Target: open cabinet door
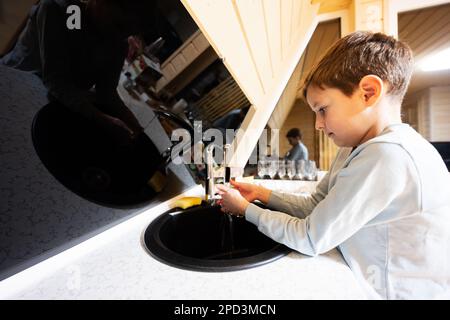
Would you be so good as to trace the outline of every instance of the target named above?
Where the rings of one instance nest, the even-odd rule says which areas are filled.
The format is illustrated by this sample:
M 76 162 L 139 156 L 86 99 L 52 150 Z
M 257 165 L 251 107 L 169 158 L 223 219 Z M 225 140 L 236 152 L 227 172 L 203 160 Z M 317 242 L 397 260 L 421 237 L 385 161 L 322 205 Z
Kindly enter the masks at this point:
M 231 166 L 244 167 L 251 154 L 303 52 L 318 22 L 317 15 L 319 4 L 313 4 L 306 0 L 181 0 L 186 8 L 217 53 L 252 105 L 241 127 L 244 131 L 243 135 L 238 136 L 234 142 L 235 152 L 231 162 Z

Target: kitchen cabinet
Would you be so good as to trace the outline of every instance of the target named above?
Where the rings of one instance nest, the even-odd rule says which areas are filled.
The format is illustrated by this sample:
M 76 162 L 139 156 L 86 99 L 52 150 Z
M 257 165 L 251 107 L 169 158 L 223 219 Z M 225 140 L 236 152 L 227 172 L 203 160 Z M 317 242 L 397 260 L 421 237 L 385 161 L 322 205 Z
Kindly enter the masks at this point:
M 261 1 L 249 0 L 244 1 L 214 0 L 201 1 L 191 0 L 182 0 L 182 2 L 242 90 L 252 105 L 241 127 L 246 132 L 234 141 L 235 153 L 231 161 L 231 166 L 244 167 L 269 118 L 289 80 L 317 24 L 317 14 L 320 4 L 314 4 L 306 0 L 265 0 Z
M 177 50 L 168 58 L 164 62 L 161 67 L 162 74 L 163 74 L 162 78 L 157 81 L 155 90 L 157 95 L 163 90 L 172 96 L 179 92 L 182 89 L 207 67 L 218 58 L 217 56 L 207 40 L 200 30 L 197 30 L 189 39 L 185 41 L 181 47 Z

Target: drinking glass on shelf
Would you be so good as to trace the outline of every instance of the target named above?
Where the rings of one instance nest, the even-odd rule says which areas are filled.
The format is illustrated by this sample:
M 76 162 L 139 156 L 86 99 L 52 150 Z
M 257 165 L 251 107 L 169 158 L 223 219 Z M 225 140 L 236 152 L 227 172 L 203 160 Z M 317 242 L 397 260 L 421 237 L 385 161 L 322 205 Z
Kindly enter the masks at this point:
M 291 180 L 295 177 L 296 173 L 296 165 L 294 160 L 287 160 L 286 163 L 286 173 L 289 179 Z
M 279 160 L 278 163 L 278 167 L 277 172 L 280 179 L 283 179 L 285 177 L 286 173 L 286 165 L 284 160 Z
M 306 161 L 304 160 L 300 160 L 296 161 L 297 176 L 299 180 L 304 180 L 306 176 Z
M 259 160 L 257 164 L 257 170 L 258 176 L 260 179 L 264 179 L 264 177 L 267 173 L 267 167 L 266 160 Z
M 270 160 L 266 162 L 268 163 L 267 167 L 267 172 L 265 172 L 269 175 L 270 179 L 273 179 L 277 173 L 277 170 L 278 164 L 277 160 Z
M 305 164 L 305 176 L 307 180 L 311 181 L 316 180 L 317 176 L 317 169 L 315 161 L 311 160 L 307 160 Z

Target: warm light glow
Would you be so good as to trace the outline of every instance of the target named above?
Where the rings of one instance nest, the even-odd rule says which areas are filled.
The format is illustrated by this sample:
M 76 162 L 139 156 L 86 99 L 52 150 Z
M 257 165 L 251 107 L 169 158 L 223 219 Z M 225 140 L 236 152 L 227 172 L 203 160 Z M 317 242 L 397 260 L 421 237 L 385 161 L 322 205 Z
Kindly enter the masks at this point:
M 422 60 L 423 61 L 419 64 L 419 68 L 424 71 L 434 71 L 450 69 L 450 48 L 438 52 L 438 53 L 431 56 L 428 56 Z

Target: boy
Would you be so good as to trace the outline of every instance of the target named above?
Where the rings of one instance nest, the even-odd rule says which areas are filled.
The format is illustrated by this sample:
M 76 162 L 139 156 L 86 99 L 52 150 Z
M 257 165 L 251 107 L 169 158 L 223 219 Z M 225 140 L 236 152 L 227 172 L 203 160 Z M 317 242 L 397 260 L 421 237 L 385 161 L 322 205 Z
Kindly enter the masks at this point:
M 222 199 L 222 210 L 244 216 L 266 235 L 306 255 L 315 256 L 337 247 L 370 298 L 393 299 L 441 298 L 450 296 L 450 179 L 444 163 L 435 149 L 407 124 L 402 124 L 400 109 L 413 69 L 412 52 L 407 45 L 381 33 L 355 32 L 341 39 L 330 48 L 322 59 L 311 71 L 305 81 L 303 94 L 312 110 L 316 113 L 316 128 L 323 131 L 341 148 L 329 171 L 311 196 L 305 197 L 274 192 L 259 186 L 233 182 L 235 189 L 218 186 Z M 258 199 L 275 211 L 260 208 L 250 202 Z

